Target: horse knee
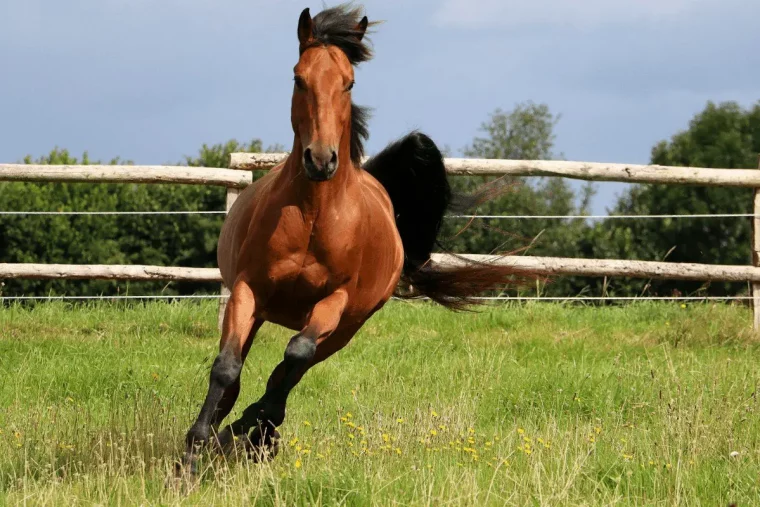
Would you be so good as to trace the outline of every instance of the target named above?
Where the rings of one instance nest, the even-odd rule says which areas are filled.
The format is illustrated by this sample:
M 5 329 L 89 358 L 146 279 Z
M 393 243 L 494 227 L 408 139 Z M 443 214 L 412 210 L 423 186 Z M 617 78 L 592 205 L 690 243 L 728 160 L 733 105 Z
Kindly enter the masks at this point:
M 211 382 L 218 385 L 223 388 L 231 386 L 239 376 L 242 369 L 242 360 L 234 355 L 232 351 L 225 349 L 216 358 L 211 369 Z
M 311 361 L 316 352 L 316 344 L 314 340 L 300 334 L 291 339 L 285 351 L 284 358 L 285 363 L 291 365 L 304 365 Z

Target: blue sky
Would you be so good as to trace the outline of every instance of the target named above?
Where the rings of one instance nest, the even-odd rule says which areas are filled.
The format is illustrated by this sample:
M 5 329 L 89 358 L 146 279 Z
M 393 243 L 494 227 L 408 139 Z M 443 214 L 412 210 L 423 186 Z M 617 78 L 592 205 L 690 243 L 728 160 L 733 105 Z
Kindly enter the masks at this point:
M 369 18 L 385 20 L 372 37 L 377 57 L 358 69 L 354 100 L 374 108 L 369 147 L 370 154 L 410 129 L 419 128 L 457 153 L 477 135 L 480 125 L 497 106 L 506 110 L 523 101 L 545 102 L 562 117 L 556 128 L 556 151 L 569 160 L 646 163 L 653 144 L 684 128 L 707 101 L 735 100 L 747 106 L 760 98 L 760 3 L 755 0 L 448 0 L 364 1 Z M 296 19 L 305 6 L 318 13 L 324 4 L 302 0 L 68 0 L 3 0 L 0 4 L 0 162 L 16 162 L 26 154 L 39 155 L 57 146 L 103 159 L 118 156 L 147 164 L 176 163 L 204 143 L 261 138 L 265 144 L 279 143 L 289 147 L 293 139 L 289 121 L 292 68 L 297 58 Z M 600 183 L 593 211 L 604 214 L 621 185 Z

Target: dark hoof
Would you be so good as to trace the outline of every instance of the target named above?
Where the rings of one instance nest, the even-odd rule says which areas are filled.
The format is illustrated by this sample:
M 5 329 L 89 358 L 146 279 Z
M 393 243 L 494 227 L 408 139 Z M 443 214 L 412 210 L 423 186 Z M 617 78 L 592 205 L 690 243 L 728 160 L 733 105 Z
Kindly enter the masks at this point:
M 233 448 L 235 439 L 232 432 L 231 428 L 228 426 L 221 431 L 217 434 L 214 440 L 218 451 L 225 454 L 229 453 Z
M 253 429 L 248 437 L 249 442 L 248 453 L 249 457 L 256 462 L 272 461 L 279 451 L 280 434 L 276 429 L 270 426 L 264 426 Z
M 198 458 L 193 454 L 185 453 L 180 461 L 175 462 L 175 476 L 180 477 L 186 476 L 189 474 L 195 477 L 198 473 L 197 464 Z
M 166 481 L 166 487 L 178 491 L 184 495 L 188 495 L 197 487 L 198 483 L 197 459 L 194 455 L 189 457 L 186 455 L 180 460 L 175 463 L 174 470 L 174 474 L 169 474 Z

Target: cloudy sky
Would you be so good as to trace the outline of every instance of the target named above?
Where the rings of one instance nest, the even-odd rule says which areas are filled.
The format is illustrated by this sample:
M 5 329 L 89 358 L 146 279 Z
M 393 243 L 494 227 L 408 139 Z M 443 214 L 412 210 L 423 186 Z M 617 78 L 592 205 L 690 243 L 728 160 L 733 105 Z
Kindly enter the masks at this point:
M 480 125 L 495 108 L 508 109 L 523 101 L 545 102 L 562 117 L 556 129 L 556 151 L 568 160 L 646 163 L 653 144 L 686 127 L 690 118 L 709 101 L 735 100 L 747 106 L 760 98 L 760 2 L 752 0 L 385 0 L 364 2 L 369 18 L 385 20 L 372 37 L 377 57 L 357 70 L 356 102 L 374 107 L 369 152 L 374 152 L 409 129 L 420 128 L 457 153 L 477 135 Z M 58 145 L 79 154 L 86 149 L 93 158 L 121 157 L 148 164 L 175 163 L 204 143 L 261 138 L 265 144 L 292 144 L 289 111 L 293 67 L 297 58 L 296 24 L 304 6 L 317 13 L 324 4 L 307 0 L 0 0 L 0 162 L 18 162 L 25 154 L 39 155 Z M 621 186 L 602 184 L 593 211 L 604 213 Z

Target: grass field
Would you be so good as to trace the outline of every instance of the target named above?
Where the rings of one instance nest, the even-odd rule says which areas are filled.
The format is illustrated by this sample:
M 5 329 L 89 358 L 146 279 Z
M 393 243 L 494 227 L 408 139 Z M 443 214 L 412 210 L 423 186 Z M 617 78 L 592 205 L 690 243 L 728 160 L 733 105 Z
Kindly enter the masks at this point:
M 60 303 L 0 310 L 0 504 L 364 505 L 702 505 L 757 504 L 760 494 L 760 426 L 756 412 L 760 349 L 751 332 L 751 313 L 741 306 L 697 304 L 636 303 L 620 309 L 538 304 L 490 307 L 477 314 L 455 314 L 428 304 L 393 302 L 371 320 L 347 348 L 310 372 L 293 393 L 282 430 L 282 451 L 272 463 L 258 465 L 241 458 L 203 457 L 201 482 L 189 493 L 169 482 L 174 460 L 180 455 L 183 437 L 205 394 L 208 372 L 216 350 L 216 302 L 70 306 Z M 273 326 L 264 326 L 244 368 L 242 396 L 233 415 L 258 398 L 291 333 Z

